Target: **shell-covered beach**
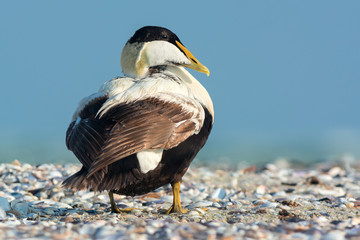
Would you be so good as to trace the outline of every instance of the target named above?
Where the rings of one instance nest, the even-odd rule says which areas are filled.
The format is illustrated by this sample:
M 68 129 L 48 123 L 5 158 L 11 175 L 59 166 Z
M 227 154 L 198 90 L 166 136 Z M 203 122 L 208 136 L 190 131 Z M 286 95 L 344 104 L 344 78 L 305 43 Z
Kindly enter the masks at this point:
M 90 191 L 76 192 L 63 188 L 61 184 L 64 179 L 79 169 L 80 165 L 72 164 L 58 165 L 52 164 L 32 165 L 16 161 L 12 163 L 0 164 L 0 239 L 164 239 L 336 239 L 360 239 L 360 172 L 355 168 L 344 167 L 340 164 L 321 164 L 308 168 L 293 168 L 283 164 L 268 164 L 262 167 L 249 166 L 245 168 L 205 166 L 192 166 L 184 177 L 180 193 L 182 204 L 189 212 L 185 214 L 164 214 L 172 204 L 171 186 L 165 186 L 145 195 L 130 197 L 116 195 L 115 200 L 120 208 L 133 208 L 133 210 L 122 214 L 111 213 L 107 192 L 97 193 Z

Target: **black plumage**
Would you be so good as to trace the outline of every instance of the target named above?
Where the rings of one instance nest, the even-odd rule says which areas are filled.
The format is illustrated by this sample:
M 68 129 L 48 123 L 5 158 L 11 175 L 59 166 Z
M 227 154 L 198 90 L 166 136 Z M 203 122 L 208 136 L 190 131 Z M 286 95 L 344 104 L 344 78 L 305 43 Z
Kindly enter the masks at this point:
M 115 85 L 104 89 L 103 93 L 86 99 L 81 103 L 68 128 L 66 135 L 66 145 L 75 155 L 83 165 L 79 171 L 64 181 L 64 186 L 77 190 L 90 189 L 97 191 L 109 191 L 113 211 L 118 211 L 113 200 L 112 193 L 128 195 L 135 195 L 144 194 L 170 183 L 177 189 L 191 162 L 199 151 L 204 145 L 210 133 L 213 122 L 213 113 L 212 102 L 205 89 L 192 76 L 188 76 L 182 66 L 189 67 L 209 74 L 207 68 L 200 64 L 182 44 L 176 35 L 169 30 L 157 27 L 144 27 L 136 32 L 124 48 L 131 48 L 134 44 L 161 41 L 167 42 L 178 48 L 175 59 L 185 59 L 178 63 L 173 60 L 165 59 L 161 64 L 145 66 L 143 59 L 137 60 L 141 65 L 137 65 L 133 68 L 146 73 L 144 77 L 133 78 L 129 84 L 120 91 L 113 92 L 119 88 L 115 83 L 126 83 L 129 78 L 119 78 L 114 80 Z M 159 161 L 144 170 L 140 163 L 146 161 L 139 159 L 139 152 L 158 149 L 161 153 Z M 181 207 L 179 198 L 177 195 L 169 212 L 184 212 Z M 156 92 L 153 88 L 164 80 L 169 85 L 168 90 Z M 134 99 L 121 100 L 124 94 L 137 95 Z M 132 86 L 141 87 L 141 92 L 133 90 Z M 146 83 L 150 81 L 154 83 L 150 88 Z M 136 45 L 133 49 L 143 51 Z M 187 58 L 191 58 L 188 63 L 183 63 Z M 127 53 L 127 57 L 131 62 L 131 55 Z M 175 71 L 167 66 L 175 66 Z M 169 48 L 169 45 L 164 45 L 164 49 Z M 126 50 L 131 53 L 135 50 Z M 173 193 L 179 195 L 177 190 Z M 151 94 L 146 93 L 151 90 Z

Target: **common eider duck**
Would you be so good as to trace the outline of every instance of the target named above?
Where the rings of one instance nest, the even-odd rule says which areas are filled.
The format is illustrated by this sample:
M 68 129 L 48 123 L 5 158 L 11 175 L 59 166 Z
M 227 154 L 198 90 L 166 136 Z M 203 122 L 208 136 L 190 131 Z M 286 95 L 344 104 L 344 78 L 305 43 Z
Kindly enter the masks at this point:
M 167 184 L 172 184 L 173 202 L 167 213 L 184 213 L 188 210 L 181 208 L 180 193 L 180 186 L 182 178 L 194 158 L 207 140 L 213 125 L 214 117 L 213 103 L 207 91 L 185 68 L 190 68 L 209 75 L 209 70 L 196 59 L 173 32 L 165 28 L 153 26 L 145 26 L 135 32 L 125 45 L 121 55 L 121 66 L 125 77 L 119 77 L 105 82 L 99 91 L 81 100 L 66 133 L 66 144 L 68 149 L 72 151 L 82 164 L 82 168 L 63 182 L 65 187 L 77 190 L 109 191 L 112 212 L 122 212 L 115 204 L 113 193 L 130 196 L 145 194 Z

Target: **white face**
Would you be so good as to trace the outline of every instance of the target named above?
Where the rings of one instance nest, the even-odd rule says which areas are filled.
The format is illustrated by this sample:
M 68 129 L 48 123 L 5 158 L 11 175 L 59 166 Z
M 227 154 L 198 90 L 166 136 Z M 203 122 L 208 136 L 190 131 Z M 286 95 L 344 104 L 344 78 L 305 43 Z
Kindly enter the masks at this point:
M 135 43 L 131 44 L 127 42 L 123 49 L 121 55 L 121 65 L 123 72 L 125 76 L 136 77 L 138 75 L 136 70 L 137 60 L 139 57 L 141 50 L 143 46 L 143 43 Z
M 149 67 L 163 65 L 169 65 L 176 64 L 174 65 L 183 64 L 190 64 L 190 62 L 183 52 L 180 51 L 176 46 L 171 43 L 164 41 L 152 41 L 144 44 L 144 50 L 143 50 Z
M 190 62 L 183 52 L 182 52 L 175 46 L 169 42 L 157 40 L 158 41 L 150 41 L 152 42 L 126 44 L 122 52 L 121 59 L 121 63 L 122 69 L 125 75 L 131 77 L 140 78 L 147 74 L 149 67 L 164 65 L 169 65 L 190 64 Z

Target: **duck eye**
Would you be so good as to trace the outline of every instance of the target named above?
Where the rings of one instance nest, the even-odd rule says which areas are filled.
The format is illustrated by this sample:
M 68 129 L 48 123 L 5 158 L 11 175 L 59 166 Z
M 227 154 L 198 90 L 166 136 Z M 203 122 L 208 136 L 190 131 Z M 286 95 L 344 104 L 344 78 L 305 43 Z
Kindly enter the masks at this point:
M 165 35 L 164 33 L 162 36 L 163 39 L 166 39 L 167 37 L 166 33 Z

